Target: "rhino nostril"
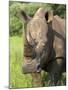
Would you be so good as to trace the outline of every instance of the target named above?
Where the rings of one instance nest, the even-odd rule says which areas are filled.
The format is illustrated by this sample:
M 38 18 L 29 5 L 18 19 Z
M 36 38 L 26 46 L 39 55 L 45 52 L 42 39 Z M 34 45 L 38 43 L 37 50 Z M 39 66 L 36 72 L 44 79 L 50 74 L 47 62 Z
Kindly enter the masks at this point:
M 40 65 L 38 65 L 37 68 L 38 70 L 40 67 Z
M 40 72 L 41 69 L 40 65 L 41 64 L 37 65 L 37 72 Z

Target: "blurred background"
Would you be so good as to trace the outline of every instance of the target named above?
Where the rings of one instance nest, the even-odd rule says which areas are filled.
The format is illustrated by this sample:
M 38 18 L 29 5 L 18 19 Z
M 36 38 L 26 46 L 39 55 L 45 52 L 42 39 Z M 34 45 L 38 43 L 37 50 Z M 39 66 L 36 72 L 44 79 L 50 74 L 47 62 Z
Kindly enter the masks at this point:
M 23 32 L 25 29 L 23 27 L 25 26 L 26 29 L 26 26 L 23 22 L 24 21 L 20 22 L 22 21 L 16 16 L 17 10 L 22 9 L 30 16 L 32 17 L 35 13 L 39 7 L 43 7 L 46 11 L 49 10 L 54 10 L 57 14 L 58 15 L 62 18 L 66 18 L 66 5 L 60 4 L 51 4 L 39 3 L 21 2 L 17 1 L 19 2 L 15 1 L 17 2 L 13 1 L 9 1 L 9 34 L 10 48 L 9 46 L 10 50 L 10 83 L 9 81 L 10 88 L 27 88 L 32 87 L 32 79 L 30 75 L 30 74 L 25 75 L 22 73 L 22 69 L 21 69 L 23 62 L 23 53 L 24 43 Z M 49 86 L 49 82 L 50 82 L 48 74 L 46 72 L 42 71 L 42 77 L 45 84 L 45 86 Z M 61 85 L 64 85 L 62 81 L 64 81 L 65 75 L 62 76 Z

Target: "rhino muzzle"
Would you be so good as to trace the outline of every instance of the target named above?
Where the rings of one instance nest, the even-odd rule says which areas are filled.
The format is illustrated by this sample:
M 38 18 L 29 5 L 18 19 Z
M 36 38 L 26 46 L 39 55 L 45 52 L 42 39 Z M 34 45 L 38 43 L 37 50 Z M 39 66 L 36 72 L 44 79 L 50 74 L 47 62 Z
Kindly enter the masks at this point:
M 22 67 L 22 70 L 24 74 L 31 73 L 40 72 L 41 71 L 40 62 L 39 64 L 36 60 L 32 60 L 32 61 L 24 63 Z

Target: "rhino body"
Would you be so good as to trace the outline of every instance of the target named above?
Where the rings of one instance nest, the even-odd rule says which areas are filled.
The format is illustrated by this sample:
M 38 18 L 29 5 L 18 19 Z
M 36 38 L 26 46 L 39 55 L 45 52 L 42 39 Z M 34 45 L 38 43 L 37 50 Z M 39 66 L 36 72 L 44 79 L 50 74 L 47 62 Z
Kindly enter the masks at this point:
M 18 13 L 20 18 L 24 18 L 25 21 L 27 21 L 27 25 L 25 33 L 25 37 L 24 52 L 24 57 L 25 57 L 23 68 L 23 72 L 26 73 L 40 72 L 42 70 L 47 71 L 51 77 L 51 82 L 52 82 L 51 84 L 53 85 L 57 85 L 59 79 L 62 73 L 66 71 L 66 41 L 65 28 L 66 30 L 65 25 L 65 20 L 61 18 L 57 15 L 53 15 L 53 12 L 52 11 L 46 12 L 43 8 L 39 8 L 33 17 L 34 18 L 31 18 L 25 14 L 26 13 L 22 11 Z

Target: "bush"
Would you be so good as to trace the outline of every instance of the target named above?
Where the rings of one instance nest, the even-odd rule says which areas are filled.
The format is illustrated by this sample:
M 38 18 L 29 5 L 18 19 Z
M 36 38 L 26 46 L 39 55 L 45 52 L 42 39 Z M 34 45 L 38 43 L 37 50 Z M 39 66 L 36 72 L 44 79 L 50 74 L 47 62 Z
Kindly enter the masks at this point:
M 60 4 L 52 4 L 48 5 L 52 8 L 51 9 L 56 13 L 54 14 L 58 14 L 61 18 L 65 18 L 66 16 L 66 5 Z
M 22 25 L 22 24 L 18 18 L 14 16 L 15 17 L 11 17 L 10 20 L 10 32 L 9 30 L 10 35 L 15 35 L 19 34 L 20 31 L 21 33 Z
M 10 8 L 10 19 L 9 17 L 10 21 L 10 26 L 9 24 L 10 28 L 9 34 L 12 36 L 12 35 L 16 35 L 20 34 L 20 33 L 22 30 L 22 24 L 18 17 L 16 15 L 17 10 L 21 8 L 21 4 L 19 3 L 13 2 L 15 3 L 11 3 Z

